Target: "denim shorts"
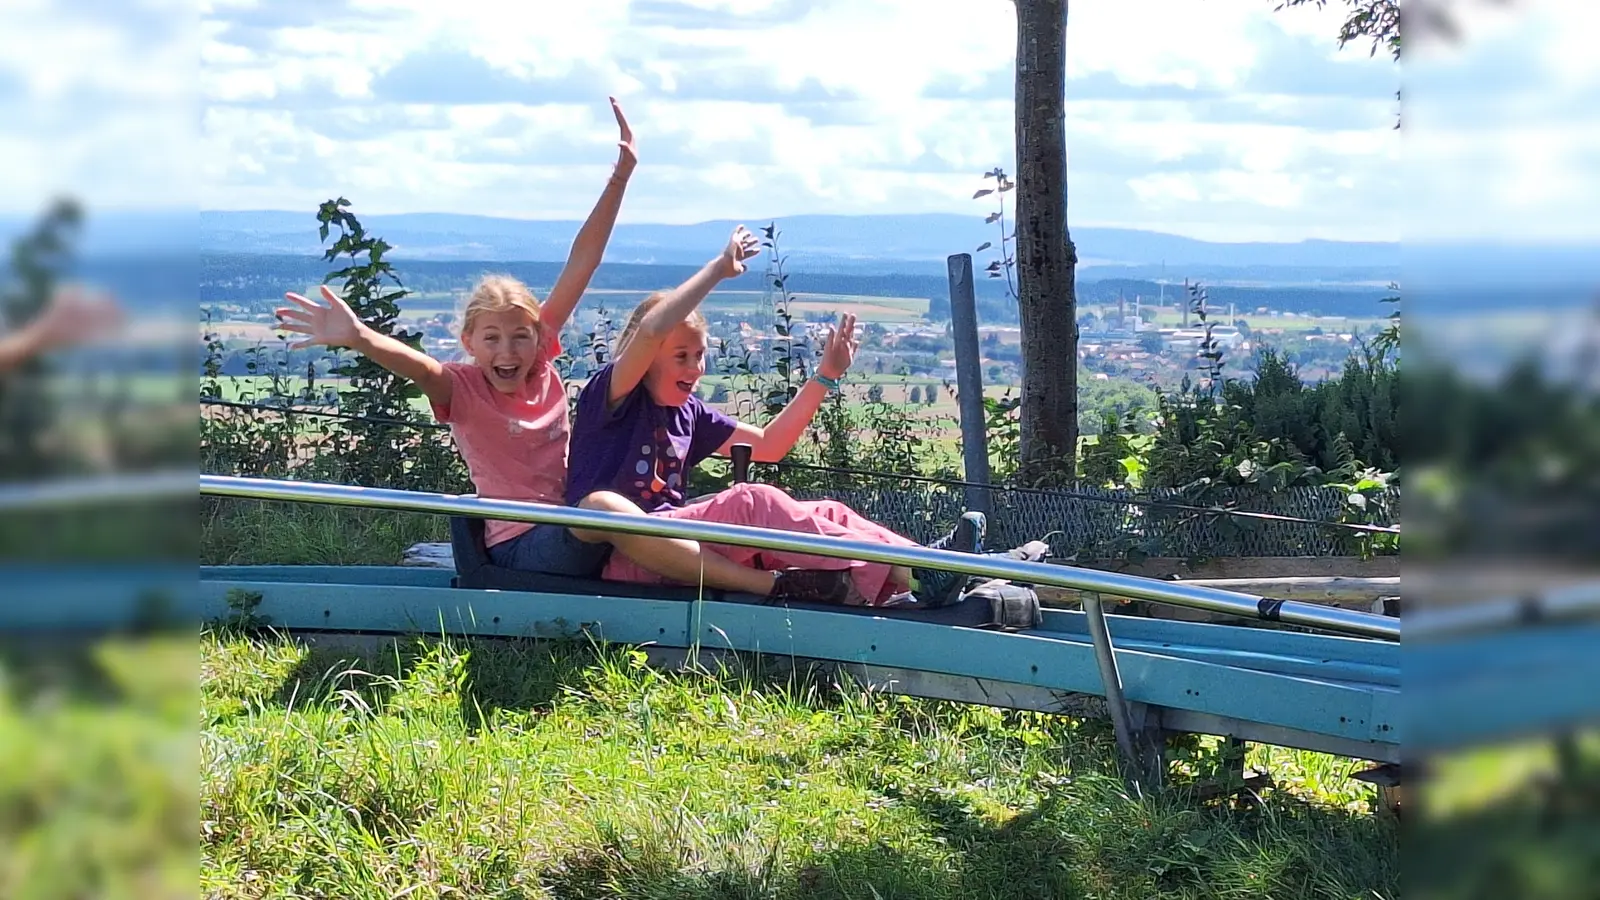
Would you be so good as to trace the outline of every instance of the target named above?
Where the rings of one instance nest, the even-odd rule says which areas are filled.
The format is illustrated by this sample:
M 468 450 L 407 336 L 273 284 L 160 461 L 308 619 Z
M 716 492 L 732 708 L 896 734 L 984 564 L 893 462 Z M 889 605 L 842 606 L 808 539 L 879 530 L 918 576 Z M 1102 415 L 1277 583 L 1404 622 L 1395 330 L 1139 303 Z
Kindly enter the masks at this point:
M 589 543 L 579 540 L 563 525 L 537 524 L 516 537 L 487 548 L 491 563 L 499 567 L 579 578 L 598 579 L 612 550 L 610 543 Z

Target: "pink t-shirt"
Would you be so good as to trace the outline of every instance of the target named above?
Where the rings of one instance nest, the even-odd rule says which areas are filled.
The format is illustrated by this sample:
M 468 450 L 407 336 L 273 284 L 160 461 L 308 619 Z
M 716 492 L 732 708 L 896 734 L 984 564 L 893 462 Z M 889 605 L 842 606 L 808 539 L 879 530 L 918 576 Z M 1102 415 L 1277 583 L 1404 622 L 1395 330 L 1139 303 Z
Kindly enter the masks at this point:
M 563 505 L 568 461 L 569 434 L 568 407 L 564 387 L 552 361 L 561 353 L 559 341 L 552 337 L 541 345 L 537 362 L 517 394 L 505 394 L 493 387 L 479 367 L 470 361 L 444 364 L 453 382 L 450 406 L 431 405 L 438 421 L 448 424 L 480 497 Z M 486 520 L 485 543 L 491 546 L 519 536 L 533 526 L 527 523 Z

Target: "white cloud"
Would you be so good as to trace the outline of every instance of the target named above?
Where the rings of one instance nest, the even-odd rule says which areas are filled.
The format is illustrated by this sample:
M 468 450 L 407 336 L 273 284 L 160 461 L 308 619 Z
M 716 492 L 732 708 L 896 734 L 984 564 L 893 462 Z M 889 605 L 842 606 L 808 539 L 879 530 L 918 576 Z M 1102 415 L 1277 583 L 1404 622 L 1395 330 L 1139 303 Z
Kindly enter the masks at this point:
M 620 97 L 640 138 L 641 166 L 622 216 L 627 220 L 679 221 L 824 212 L 973 211 L 978 174 L 998 164 L 1012 170 L 1011 80 L 1015 9 L 1009 0 L 836 0 L 817 2 L 706 0 L 649 4 L 649 16 L 623 0 L 439 3 L 434 0 L 349 0 L 313 17 L 281 14 L 274 4 L 211 3 L 203 18 L 203 195 L 208 208 L 302 208 L 342 192 L 370 211 L 478 211 L 546 218 L 578 218 L 587 212 L 614 156 L 615 128 L 604 100 L 608 92 Z M 1326 50 L 1306 64 L 1339 60 L 1336 72 L 1388 72 L 1388 62 L 1367 60 L 1364 48 L 1336 49 L 1339 10 L 1294 9 L 1275 14 L 1263 0 L 1081 0 L 1070 9 L 1068 142 L 1073 225 L 1127 224 L 1220 239 L 1259 235 L 1394 238 L 1381 212 L 1398 203 L 1397 136 L 1388 130 L 1389 94 L 1318 100 L 1348 123 L 1324 128 L 1291 89 L 1261 87 L 1293 74 L 1268 53 L 1274 41 L 1317 39 Z M 380 100 L 373 87 L 402 60 L 448 49 L 526 83 L 526 102 L 447 107 L 448 129 L 404 96 Z M 1178 99 L 1075 99 L 1073 87 L 1107 75 L 1132 88 L 1192 89 L 1235 100 L 1231 108 Z M 248 30 L 227 28 L 240 14 L 251 17 Z
M 193 199 L 194 127 L 193 84 L 196 69 L 194 20 L 173 0 L 130 0 L 124 4 L 86 9 L 63 0 L 9 0 L 0 11 L 0 214 L 36 213 L 52 196 L 71 193 L 90 208 L 180 206 Z
M 1406 170 L 1412 200 L 1407 209 L 1407 236 L 1424 239 L 1600 242 L 1600 136 L 1600 62 L 1586 45 L 1600 25 L 1600 8 L 1593 4 L 1524 2 L 1508 10 L 1479 4 L 1461 7 L 1465 39 L 1460 45 L 1430 44 L 1409 69 L 1415 87 L 1408 86 Z

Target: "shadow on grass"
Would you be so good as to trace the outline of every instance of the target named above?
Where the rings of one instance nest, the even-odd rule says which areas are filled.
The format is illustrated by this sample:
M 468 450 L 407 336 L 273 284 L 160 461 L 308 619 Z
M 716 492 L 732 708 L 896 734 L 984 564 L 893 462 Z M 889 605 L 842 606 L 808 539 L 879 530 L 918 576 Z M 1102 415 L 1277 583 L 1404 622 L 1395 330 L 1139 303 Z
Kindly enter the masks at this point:
M 612 835 L 599 844 L 570 853 L 546 869 L 540 880 L 553 896 L 576 900 L 616 897 L 730 898 L 897 898 L 901 900 L 950 900 L 954 898 L 1063 898 L 1088 896 L 1088 891 L 1076 873 L 1069 839 L 1051 819 L 1051 810 L 1044 805 L 993 827 L 966 810 L 942 810 L 951 820 L 935 829 L 956 853 L 939 853 L 934 847 L 896 848 L 883 841 L 871 841 L 782 861 L 767 848 L 751 847 L 747 853 L 721 848 L 690 848 L 647 823 L 625 838 Z
M 282 708 L 345 702 L 338 692 L 352 692 L 374 710 L 383 708 L 405 684 L 422 684 L 424 689 L 453 692 L 459 697 L 461 716 L 470 729 L 480 728 L 498 712 L 548 712 L 568 696 L 592 690 L 598 677 L 597 670 L 609 662 L 622 666 L 627 648 L 598 646 L 581 638 L 441 638 L 428 635 L 336 635 L 296 636 L 305 642 L 305 652 L 270 695 L 271 702 Z M 810 670 L 743 656 L 718 661 L 719 669 L 652 669 L 656 675 L 669 681 L 710 679 L 729 685 L 736 683 L 756 690 L 781 689 L 803 694 L 814 704 L 830 705 L 841 700 L 840 686 Z M 254 641 L 279 641 L 270 631 L 233 630 L 218 633 Z M 448 670 L 452 660 L 465 657 L 459 671 Z
M 1431 819 L 1421 818 L 1406 823 L 1406 897 L 1422 900 L 1476 900 L 1480 898 L 1600 898 L 1600 757 L 1592 753 L 1563 775 L 1546 777 L 1501 800 L 1473 810 Z
M 426 635 L 319 635 L 305 641 L 306 650 L 272 694 L 272 702 L 284 708 L 343 703 L 338 692 L 351 691 L 372 709 L 382 709 L 405 685 L 419 685 L 424 690 L 455 693 L 459 698 L 462 717 L 471 728 L 478 728 L 498 710 L 533 711 L 552 709 L 567 688 L 580 686 L 586 681 L 585 669 L 595 663 L 598 656 L 577 642 L 530 639 L 501 640 L 483 639 L 442 641 Z M 277 640 L 265 633 L 239 635 L 251 640 Z
M 997 822 L 981 814 L 962 798 L 921 791 L 909 804 L 924 823 L 921 837 L 902 846 L 871 839 L 783 858 L 736 835 L 694 847 L 657 822 L 630 822 L 626 836 L 609 835 L 597 844 L 567 854 L 545 870 L 540 880 L 553 896 L 576 900 L 617 896 L 693 898 L 897 898 L 901 900 L 1076 898 L 1214 897 L 1395 898 L 1398 878 L 1392 852 L 1382 859 L 1339 856 L 1344 844 L 1326 839 L 1340 830 L 1348 832 L 1350 814 L 1321 810 L 1287 828 L 1274 828 L 1236 814 L 1205 814 L 1164 802 L 1097 807 L 1095 789 L 1086 785 L 1071 793 L 1052 793 L 1031 809 Z
M 13 693 L 26 699 L 48 693 L 95 705 L 120 703 L 121 688 L 97 659 L 102 641 L 93 638 L 74 636 L 46 637 L 12 635 L 0 639 L 0 672 L 4 672 Z
M 1470 900 L 1514 897 L 1520 900 L 1577 900 L 1581 898 L 1600 898 L 1600 808 L 1584 816 L 1563 817 L 1561 821 L 1541 821 L 1542 817 L 1517 809 L 1495 809 L 1450 821 L 1409 828 L 1406 846 L 1406 897 L 1421 900 Z
M 157 695 L 179 694 L 183 700 L 191 700 L 198 689 L 193 666 L 198 657 L 189 632 L 155 628 L 142 630 L 73 634 L 0 634 L 0 688 L 26 703 L 45 697 L 54 705 L 70 704 L 110 710 Z

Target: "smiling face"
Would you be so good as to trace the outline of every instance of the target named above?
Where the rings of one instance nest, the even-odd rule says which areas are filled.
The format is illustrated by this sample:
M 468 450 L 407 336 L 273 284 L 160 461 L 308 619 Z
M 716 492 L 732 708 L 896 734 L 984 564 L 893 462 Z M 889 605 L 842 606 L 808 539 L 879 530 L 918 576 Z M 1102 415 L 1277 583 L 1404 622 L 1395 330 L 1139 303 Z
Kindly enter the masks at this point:
M 504 393 L 515 393 L 527 378 L 537 357 L 540 336 L 536 320 L 527 311 L 518 307 L 512 307 L 501 310 L 478 312 L 473 318 L 471 330 L 462 336 L 463 346 L 486 375 L 493 386 Z
M 654 402 L 664 406 L 680 406 L 687 402 L 705 373 L 705 357 L 708 344 L 706 332 L 687 323 L 680 323 L 669 335 L 659 348 L 655 359 L 642 381 Z

